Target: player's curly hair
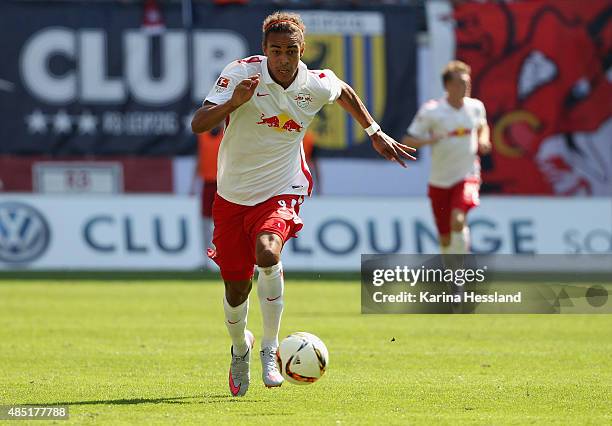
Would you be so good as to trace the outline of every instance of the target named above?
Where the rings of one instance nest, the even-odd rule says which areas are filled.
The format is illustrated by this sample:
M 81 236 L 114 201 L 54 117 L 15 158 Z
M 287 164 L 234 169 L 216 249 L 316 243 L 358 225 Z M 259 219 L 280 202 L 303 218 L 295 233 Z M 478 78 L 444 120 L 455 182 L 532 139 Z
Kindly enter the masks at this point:
M 263 39 L 263 44 L 266 44 L 268 34 L 273 33 L 290 33 L 288 34 L 298 33 L 303 44 L 306 28 L 300 16 L 295 13 L 283 12 L 277 11 L 268 16 L 264 19 L 262 27 Z
M 443 70 L 442 75 L 442 81 L 445 86 L 447 82 L 452 80 L 454 73 L 458 73 L 462 74 L 464 73 L 471 74 L 471 67 L 465 63 L 461 61 L 457 60 L 453 60 L 448 63 Z

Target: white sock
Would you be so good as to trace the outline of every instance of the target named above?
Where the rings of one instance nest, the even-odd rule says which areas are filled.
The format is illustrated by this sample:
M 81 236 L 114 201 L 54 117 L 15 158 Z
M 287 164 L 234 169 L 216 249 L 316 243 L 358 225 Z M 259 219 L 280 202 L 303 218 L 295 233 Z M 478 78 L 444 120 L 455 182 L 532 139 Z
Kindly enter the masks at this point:
M 257 288 L 263 321 L 263 335 L 261 347 L 278 347 L 278 336 L 283 308 L 284 279 L 283 275 L 282 262 L 267 268 L 258 267 L 258 281 Z
M 471 252 L 470 235 L 470 230 L 468 226 L 464 226 L 463 232 L 465 245 L 465 254 L 469 254 Z
M 450 249 L 450 253 L 455 254 L 467 254 L 467 238 L 466 240 L 467 235 L 464 231 L 466 228 L 465 226 L 463 231 L 456 231 L 451 232 L 451 243 L 449 247 Z
M 245 336 L 245 332 L 246 328 L 249 302 L 248 299 L 240 305 L 235 307 L 231 307 L 224 295 L 224 301 L 225 323 L 231 338 L 233 347 L 233 355 L 244 355 L 248 350 L 248 345 Z

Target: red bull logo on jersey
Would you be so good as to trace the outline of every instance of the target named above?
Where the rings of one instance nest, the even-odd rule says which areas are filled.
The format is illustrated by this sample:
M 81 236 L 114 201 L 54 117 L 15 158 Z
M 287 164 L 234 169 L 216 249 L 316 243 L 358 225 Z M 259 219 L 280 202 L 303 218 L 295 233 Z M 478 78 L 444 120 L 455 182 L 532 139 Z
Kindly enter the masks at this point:
M 449 132 L 448 136 L 451 137 L 460 137 L 468 135 L 471 133 L 471 129 L 463 128 L 464 127 L 459 127 L 450 132 Z
M 255 124 L 266 126 L 280 132 L 295 132 L 300 133 L 304 127 L 303 127 L 302 123 L 299 123 L 290 117 L 284 114 L 276 115 L 271 116 L 267 117 L 262 112 L 260 120 Z
M 269 127 L 275 128 L 279 128 L 280 126 L 279 125 L 280 121 L 278 116 L 265 117 L 265 116 L 262 112 L 261 117 L 261 121 L 260 121 L 255 124 L 262 125 L 266 125 Z
M 303 127 L 293 120 L 289 118 L 284 124 L 282 128 L 282 129 L 287 131 L 290 132 L 295 131 L 299 133 L 302 129 Z

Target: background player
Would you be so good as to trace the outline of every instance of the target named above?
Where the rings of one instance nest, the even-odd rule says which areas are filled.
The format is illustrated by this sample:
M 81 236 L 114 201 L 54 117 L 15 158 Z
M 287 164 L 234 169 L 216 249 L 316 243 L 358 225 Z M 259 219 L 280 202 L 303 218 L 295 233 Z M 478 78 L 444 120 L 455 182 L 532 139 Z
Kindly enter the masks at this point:
M 487 124 L 485 108 L 482 102 L 470 97 L 470 66 L 460 61 L 452 61 L 443 69 L 442 78 L 446 94 L 442 99 L 428 101 L 421 107 L 402 141 L 406 145 L 416 147 L 431 145 L 432 151 L 428 193 L 439 235 L 440 248 L 443 254 L 463 254 L 469 252 L 469 229 L 466 223 L 466 216 L 468 211 L 479 204 L 480 172 L 479 151 L 485 155 L 491 148 L 489 128 Z
M 405 166 L 403 158 L 415 159 L 409 154 L 415 150 L 400 144 L 382 132 L 352 88 L 329 70 L 309 70 L 300 60 L 304 52 L 304 25 L 298 14 L 276 12 L 265 19 L 263 25 L 263 49 L 265 56 L 255 56 L 233 62 L 226 67 L 192 121 L 192 130 L 197 133 L 207 131 L 220 121 L 225 119 L 226 127 L 219 153 L 217 195 L 213 209 L 215 250 L 209 250 L 209 256 L 219 265 L 225 285 L 224 309 L 227 328 L 232 340 L 229 386 L 233 396 L 246 394 L 250 379 L 250 356 L 254 338 L 247 329 L 248 297 L 251 289 L 254 264 L 258 267 L 258 294 L 262 313 L 264 330 L 260 355 L 264 385 L 269 387 L 280 386 L 283 380 L 275 361 L 283 303 L 284 281 L 280 258 L 284 243 L 301 229 L 302 223 L 298 215 L 301 202 L 312 190 L 312 179 L 304 157 L 302 142 L 306 129 L 318 111 L 326 104 L 336 102 L 354 117 L 370 136 L 374 149 L 385 158 Z

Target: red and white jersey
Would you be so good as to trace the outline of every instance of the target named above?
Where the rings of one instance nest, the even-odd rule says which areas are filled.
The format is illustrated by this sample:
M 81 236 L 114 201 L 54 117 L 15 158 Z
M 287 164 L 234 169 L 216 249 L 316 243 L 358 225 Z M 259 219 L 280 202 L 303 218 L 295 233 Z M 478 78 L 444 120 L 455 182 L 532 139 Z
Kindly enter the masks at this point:
M 219 150 L 217 178 L 219 195 L 230 202 L 243 205 L 254 205 L 283 194 L 310 195 L 312 188 L 312 178 L 304 157 L 302 142 L 307 128 L 319 110 L 326 104 L 334 102 L 341 94 L 341 82 L 331 70 L 308 70 L 305 64 L 300 61 L 297 76 L 291 85 L 285 89 L 274 81 L 269 73 L 266 56 L 253 56 L 246 59 L 235 61 L 226 66 L 205 100 L 217 104 L 223 104 L 231 98 L 234 88 L 240 81 L 256 74 L 261 73 L 260 82 L 252 98 L 229 115 L 226 119 L 226 130 Z
M 478 129 L 486 124 L 486 111 L 482 102 L 473 98 L 465 97 L 462 108 L 456 109 L 450 105 L 445 98 L 429 101 L 421 107 L 407 131 L 412 136 L 422 139 L 428 139 L 435 135 L 443 136 L 438 142 L 432 145 L 432 162 L 429 180 L 429 184 L 433 186 L 447 188 L 452 186 L 462 180 L 475 177 L 480 177 L 480 162 L 477 154 L 478 148 Z

